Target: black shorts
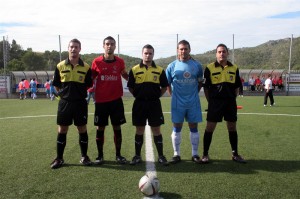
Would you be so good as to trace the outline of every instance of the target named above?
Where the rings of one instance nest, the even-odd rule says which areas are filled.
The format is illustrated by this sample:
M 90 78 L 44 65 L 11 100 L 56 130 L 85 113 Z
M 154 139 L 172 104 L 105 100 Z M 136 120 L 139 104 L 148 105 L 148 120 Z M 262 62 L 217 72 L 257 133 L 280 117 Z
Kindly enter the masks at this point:
M 154 127 L 161 126 L 159 125 L 164 124 L 164 117 L 162 111 L 161 103 L 159 99 L 154 101 L 135 100 L 133 105 L 132 112 L 132 121 L 134 126 L 145 126 L 146 124 L 147 119 L 148 121 L 149 126 Z
M 225 121 L 234 122 L 238 121 L 237 120 L 237 107 L 236 100 L 234 99 L 210 99 L 208 104 L 207 121 L 212 122 L 222 122 L 223 116 Z
M 81 101 L 72 102 L 61 99 L 58 104 L 57 120 L 57 124 L 59 125 L 66 126 L 72 125 L 73 121 L 75 126 L 82 126 L 87 124 L 88 114 L 88 107 L 85 99 Z
M 124 113 L 124 107 L 123 103 L 122 98 L 120 98 L 118 99 L 113 101 L 101 103 L 96 103 L 95 106 L 94 125 L 97 126 L 107 126 L 108 124 L 108 119 L 110 116 L 111 124 L 116 126 L 119 125 L 126 123 L 126 119 Z

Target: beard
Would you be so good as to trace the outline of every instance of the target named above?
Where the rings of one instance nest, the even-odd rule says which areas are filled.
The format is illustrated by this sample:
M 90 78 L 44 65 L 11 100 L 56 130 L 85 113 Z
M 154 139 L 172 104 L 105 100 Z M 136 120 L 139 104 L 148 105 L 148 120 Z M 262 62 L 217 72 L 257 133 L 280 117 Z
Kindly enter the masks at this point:
M 105 52 L 109 55 L 110 55 L 114 54 L 114 50 L 108 50 Z
M 77 58 L 78 56 L 77 52 L 76 54 L 73 54 L 72 52 L 71 57 L 72 58 Z

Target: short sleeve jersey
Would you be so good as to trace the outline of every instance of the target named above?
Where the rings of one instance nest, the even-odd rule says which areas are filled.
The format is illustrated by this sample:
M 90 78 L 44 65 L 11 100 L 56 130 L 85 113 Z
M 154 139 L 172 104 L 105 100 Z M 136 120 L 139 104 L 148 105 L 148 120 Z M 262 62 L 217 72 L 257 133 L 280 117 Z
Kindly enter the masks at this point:
M 121 77 L 122 72 L 125 68 L 125 65 L 124 60 L 116 56 L 115 55 L 114 60 L 105 60 L 103 55 L 102 57 L 102 55 L 96 58 L 95 58 L 92 64 L 92 75 L 94 80 L 95 78 L 95 99 L 96 103 L 100 103 L 112 101 L 117 99 L 123 96 L 122 75 Z
M 20 82 L 19 82 L 18 86 L 19 90 L 24 90 L 25 86 L 24 87 L 24 82 L 22 81 Z
M 44 86 L 48 91 L 50 88 L 50 83 L 49 82 L 45 82 Z
M 91 70 L 89 65 L 80 59 L 79 60 L 78 64 L 76 66 L 72 66 L 69 59 L 60 62 L 57 66 L 54 73 L 54 78 L 52 84 L 54 86 L 59 88 L 59 92 L 58 94 L 61 98 L 62 99 L 69 101 L 80 101 L 85 100 L 85 99 L 87 95 L 87 88 L 91 86 L 92 86 Z
M 129 75 L 129 80 L 127 85 L 128 87 L 133 89 L 133 95 L 136 99 L 147 100 L 155 100 L 160 98 L 161 96 L 161 88 L 164 88 L 168 86 L 168 83 L 165 72 L 162 67 L 156 65 L 153 60 L 151 67 L 148 67 L 142 63 L 142 60 L 141 63 L 135 66 L 130 70 Z
M 24 83 L 25 89 L 29 89 L 30 85 L 28 81 L 29 80 L 24 80 Z
M 31 80 L 30 85 L 31 88 L 37 88 L 37 83 L 35 81 Z
M 209 94 L 209 98 L 234 98 L 235 100 L 236 95 L 236 91 L 234 91 L 242 85 L 239 74 L 239 70 L 237 66 L 228 61 L 227 60 L 227 65 L 223 68 L 217 61 L 210 64 L 205 68 L 204 75 L 203 87 L 207 89 L 208 89 Z
M 172 99 L 171 103 L 173 108 L 189 108 L 197 106 L 200 106 L 200 101 L 198 93 L 198 86 L 199 82 L 203 80 L 203 72 L 202 65 L 198 62 L 192 59 L 187 60 L 189 61 L 182 61 L 176 60 L 169 64 L 166 70 L 166 74 L 168 81 L 172 88 Z

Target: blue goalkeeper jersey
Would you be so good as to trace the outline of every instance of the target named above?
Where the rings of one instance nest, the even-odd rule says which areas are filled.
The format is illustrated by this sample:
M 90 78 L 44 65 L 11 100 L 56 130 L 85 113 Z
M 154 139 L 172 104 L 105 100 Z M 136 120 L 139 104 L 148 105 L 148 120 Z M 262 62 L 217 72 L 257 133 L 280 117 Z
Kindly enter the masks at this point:
M 171 86 L 172 90 L 172 99 L 171 103 L 173 108 L 194 108 L 200 106 L 200 101 L 198 93 L 198 84 L 203 78 L 203 72 L 202 65 L 194 59 L 190 59 L 187 61 L 182 61 L 176 60 L 169 64 L 166 70 L 166 74 L 168 81 Z

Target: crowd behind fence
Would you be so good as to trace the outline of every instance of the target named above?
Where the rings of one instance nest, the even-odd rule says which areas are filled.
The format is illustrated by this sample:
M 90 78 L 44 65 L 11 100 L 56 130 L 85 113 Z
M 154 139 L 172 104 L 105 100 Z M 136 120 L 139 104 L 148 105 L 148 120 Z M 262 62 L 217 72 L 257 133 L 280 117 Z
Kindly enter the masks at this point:
M 18 84 L 22 79 L 26 79 L 30 81 L 32 78 L 37 79 L 39 92 L 43 92 L 45 91 L 44 84 L 47 80 L 51 80 L 53 78 L 54 72 L 55 71 L 12 71 L 11 74 L 11 85 L 13 85 L 12 89 L 12 93 L 16 93 L 19 92 L 18 88 Z M 251 77 L 255 78 L 259 77 L 260 78 L 266 78 L 268 74 L 272 74 L 272 78 L 277 78 L 281 77 L 283 80 L 283 87 L 278 90 L 284 91 L 286 82 L 287 72 L 286 70 L 278 70 L 280 69 L 272 70 L 268 70 L 246 69 L 240 69 L 240 75 L 244 80 L 243 84 L 244 88 L 244 90 L 250 90 L 249 80 Z M 123 82 L 123 86 L 125 89 L 126 85 L 126 82 Z M 295 73 L 300 72 L 300 71 L 292 71 Z M 260 91 L 257 88 L 256 91 Z

